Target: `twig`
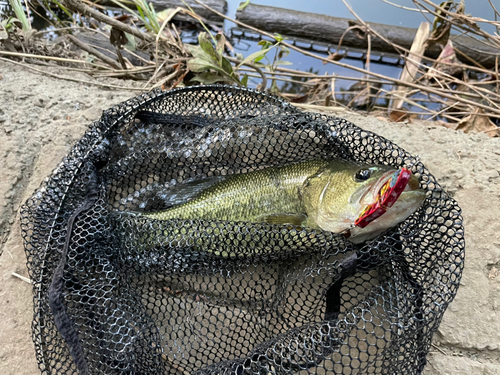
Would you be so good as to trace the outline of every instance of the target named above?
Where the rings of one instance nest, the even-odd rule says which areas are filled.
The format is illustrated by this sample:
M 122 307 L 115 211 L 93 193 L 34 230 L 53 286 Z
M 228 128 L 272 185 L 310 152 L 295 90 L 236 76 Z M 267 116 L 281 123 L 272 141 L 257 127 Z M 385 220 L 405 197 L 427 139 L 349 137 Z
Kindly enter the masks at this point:
M 338 54 L 338 53 L 341 49 L 343 41 L 343 40 L 349 31 L 359 29 L 361 28 L 357 25 L 355 25 L 347 28 L 343 33 L 340 38 L 336 48 L 336 52 L 328 57 L 332 57 Z
M 12 272 L 11 275 L 18 278 L 23 281 L 28 282 L 26 283 L 32 284 L 32 281 L 30 279 L 18 274 L 14 272 Z
M 65 0 L 67 7 L 84 15 L 90 16 L 98 20 L 137 37 L 142 40 L 152 43 L 156 42 L 155 41 L 155 37 L 147 33 L 141 32 L 141 31 L 126 24 L 108 16 L 93 9 L 87 5 L 80 1 L 76 0 Z
M 163 22 L 155 39 L 155 65 L 156 67 L 153 75 L 143 87 L 147 87 L 149 84 L 156 76 L 162 67 L 166 62 L 166 59 L 160 66 L 159 63 L 158 53 L 159 49 L 159 40 L 162 33 L 168 22 L 170 22 L 173 17 L 179 12 L 184 11 L 184 9 L 179 7 L 176 8 L 176 9 L 172 11 L 169 15 Z M 176 76 L 171 74 L 172 78 L 169 79 L 171 79 Z M 175 74 L 178 72 L 174 72 Z M 163 82 L 167 82 L 166 80 Z
M 17 62 L 4 58 L 0 57 L 0 60 L 14 64 L 22 66 L 29 69 L 37 72 L 43 74 L 56 78 L 71 81 L 92 85 L 99 86 L 107 88 L 110 88 L 131 91 L 136 91 L 145 92 L 145 90 L 139 88 L 129 87 L 120 86 L 91 81 L 84 80 L 75 78 L 62 76 L 45 71 L 35 68 L 27 64 Z
M 445 353 L 443 350 L 433 343 L 431 345 L 437 350 L 443 354 L 444 355 L 446 355 L 446 351 Z
M 438 112 L 435 113 L 429 118 L 425 120 L 429 121 L 440 115 L 445 112 L 450 110 L 452 108 L 456 106 L 459 102 L 456 102 L 444 108 Z
M 373 29 L 356 14 L 352 8 L 346 1 L 347 0 L 342 0 L 351 13 L 357 18 L 359 22 L 363 24 L 365 28 L 389 45 L 393 47 L 397 51 L 401 53 L 404 52 L 408 54 L 412 54 L 415 58 L 424 59 L 428 59 L 432 61 L 436 61 L 431 59 L 430 59 L 422 54 L 414 52 L 413 53 L 405 48 L 394 43 L 387 39 L 382 35 Z M 468 56 L 463 53 L 459 50 L 456 50 L 459 54 L 474 64 L 484 73 L 488 74 L 491 73 L 478 63 Z M 473 49 L 480 54 L 484 52 L 483 51 L 469 47 L 467 48 Z M 446 62 L 440 62 L 441 64 L 450 65 L 459 65 Z M 483 42 L 473 36 L 469 36 L 480 42 Z M 455 40 L 455 36 L 451 36 L 450 39 Z M 422 6 L 417 1 L 416 4 Z M 457 46 L 461 43 L 456 42 Z M 427 12 L 422 10 L 421 12 L 423 13 Z M 491 47 L 491 45 L 485 44 L 487 45 Z M 473 67 L 469 67 L 470 70 Z M 427 11 L 429 13 L 433 12 Z M 496 46 L 492 46 L 496 48 Z
M 127 66 L 124 59 L 119 47 L 120 46 L 115 46 L 116 52 L 117 57 L 123 70 L 128 70 Z
M 494 132 L 495 131 L 499 132 L 500 130 L 500 128 L 497 127 L 492 129 L 486 130 L 481 131 L 484 133 Z
M 189 70 L 187 70 L 182 74 L 181 74 L 179 78 L 174 83 L 171 87 L 170 89 L 172 89 L 176 87 L 177 87 L 178 84 L 183 81 L 186 75 L 188 74 Z
M 498 67 L 499 69 L 499 58 L 497 55 L 495 65 L 496 87 L 496 92 L 498 96 L 499 93 L 499 81 L 498 76 L 499 72 Z
M 160 87 L 169 81 L 173 79 L 179 74 L 180 70 L 176 70 L 164 78 L 162 79 L 154 85 L 153 85 L 151 89 L 158 87 Z
M 166 59 L 160 66 L 156 67 L 155 67 L 153 75 L 150 78 L 144 85 L 143 87 L 145 88 L 146 87 L 154 80 L 157 75 L 159 71 L 164 65 L 166 63 Z
M 36 7 L 33 7 L 33 9 L 31 9 L 35 14 L 46 22 L 50 25 L 55 28 L 55 25 L 52 23 L 53 22 L 44 16 L 51 12 L 50 11 L 40 0 L 38 3 L 38 4 L 42 6 L 42 10 L 43 8 L 46 12 L 45 15 L 42 15 L 41 13 L 37 11 Z M 28 5 L 26 3 L 26 9 L 28 9 Z M 28 16 L 28 21 L 30 18 L 30 16 Z M 34 35 L 38 34 L 36 33 L 32 34 Z
M 120 69 L 121 67 L 117 62 L 100 52 L 86 43 L 85 43 L 81 41 L 77 38 L 72 35 L 67 35 L 66 37 L 74 44 L 80 48 L 81 49 L 95 56 L 107 64 L 116 69 Z
M 91 63 L 81 60 L 72 59 L 56 57 L 52 56 L 36 55 L 24 53 L 12 52 L 4 51 L 0 50 L 0 55 L 14 56 L 19 57 L 26 57 L 45 60 L 50 60 L 64 62 L 72 63 L 85 64 L 91 65 L 102 68 L 106 68 L 104 66 L 99 64 Z
M 127 71 L 129 70 L 125 71 L 115 72 L 111 70 L 110 70 L 106 72 L 102 71 L 92 71 L 87 73 L 93 76 L 91 77 L 114 77 L 118 78 L 129 77 L 133 76 Z M 145 78 L 137 76 L 134 75 L 134 79 L 139 80 L 145 80 Z
M 343 76 L 334 74 L 332 75 L 320 75 L 312 73 L 299 71 L 291 69 L 278 67 L 277 66 L 276 70 L 284 73 L 276 73 L 279 75 L 291 75 L 291 76 L 320 79 L 333 79 L 358 81 L 362 79 L 364 81 L 372 83 L 383 84 L 388 83 L 381 80 L 366 78 Z
M 479 68 L 483 70 L 486 70 L 486 68 L 478 62 L 460 50 L 461 49 L 454 48 L 454 51 L 465 58 L 466 59 Z M 451 41 L 453 41 L 453 39 L 454 38 L 450 37 Z M 442 63 L 441 61 L 440 63 Z
M 481 88 L 475 88 L 474 85 L 469 84 L 450 75 L 442 71 L 436 71 L 436 75 L 437 74 L 448 79 L 451 83 L 461 84 L 465 86 L 469 89 L 472 90 L 484 100 L 488 101 L 491 105 L 500 109 L 500 103 L 496 103 L 486 96 L 479 91 L 487 91 L 487 93 L 493 93 L 492 91 Z M 459 101 L 462 96 L 467 96 L 468 93 L 459 92 L 461 96 L 453 98 Z M 442 88 L 441 92 L 438 93 L 438 95 L 444 96 L 443 93 L 447 91 L 455 91 L 453 90 L 447 90 Z M 478 105 L 478 102 L 469 102 L 468 104 Z M 432 67 L 428 70 L 432 72 L 436 69 Z M 441 81 L 437 81 L 438 84 L 442 84 Z M 447 82 L 442 82 L 445 83 Z
M 100 70 L 94 69 L 82 69 L 74 68 L 63 66 L 58 65 L 57 68 L 66 70 L 70 71 L 74 71 L 86 73 L 97 76 L 101 74 L 115 74 L 118 76 L 123 76 L 129 73 L 144 73 L 155 70 L 153 66 L 141 67 L 137 67 L 125 70 L 117 69 L 112 69 L 110 68 L 105 70 L 99 69 Z M 40 64 L 42 65 L 54 67 L 55 66 L 47 64 L 41 62 Z
M 416 8 L 411 8 L 399 5 L 391 2 L 387 0 L 381 0 L 381 1 L 397 8 L 399 8 L 405 10 L 417 12 L 422 13 L 428 13 Z
M 363 25 L 366 30 L 367 34 L 371 33 L 373 34 L 395 49 L 398 53 L 403 54 L 403 52 L 408 53 L 410 52 L 407 49 L 395 44 L 373 29 L 364 21 L 357 15 L 349 4 L 346 0 L 341 0 L 355 18 Z
M 459 119 L 444 113 L 440 115 L 442 116 L 442 117 L 447 119 L 451 122 L 449 123 L 457 123 L 461 120 Z M 411 115 L 416 115 L 420 116 L 424 113 L 420 112 L 414 111 L 405 111 L 406 114 Z M 384 107 L 375 105 L 373 108 L 375 110 L 380 110 L 385 112 L 387 111 L 387 107 Z M 426 121 L 427 121 L 427 119 L 423 119 Z
M 430 0 L 419 0 L 429 5 L 452 18 L 446 21 L 458 28 L 464 30 L 471 34 L 480 35 L 488 41 L 492 40 L 495 43 L 489 44 L 484 41 L 477 39 L 476 40 L 481 43 L 496 48 L 500 48 L 500 39 L 494 38 L 489 34 L 479 29 L 472 28 L 468 26 L 464 20 L 465 18 L 464 16 L 447 10 L 440 6 L 431 2 Z M 443 17 L 435 11 L 434 11 L 426 7 L 418 1 L 418 5 L 425 9 L 436 17 Z M 471 17 L 467 20 L 470 22 L 480 22 L 493 23 L 481 18 L 475 17 Z
M 28 5 L 28 4 L 27 0 L 24 0 L 25 6 L 26 8 L 27 18 L 30 30 L 32 27 L 31 22 L 30 17 L 31 19 L 30 9 Z
M 158 60 L 159 40 L 161 35 L 168 22 L 170 22 L 175 15 L 180 12 L 188 13 L 189 15 L 194 16 L 188 11 L 182 8 L 178 7 L 176 9 L 172 11 L 169 15 L 163 22 L 156 36 L 155 41 L 155 61 L 157 68 L 155 72 L 155 76 L 158 71 L 159 71 L 160 67 L 158 66 L 159 58 Z
M 366 56 L 366 60 L 365 64 L 367 72 L 368 71 L 370 71 L 370 65 L 371 47 L 371 36 L 368 32 L 367 34 L 367 38 L 368 46 Z
M 335 84 L 336 80 L 337 79 L 333 78 L 331 80 L 330 90 L 331 92 L 331 96 L 334 102 L 334 103 L 338 103 L 337 102 L 335 94 Z
M 388 94 L 394 97 L 396 97 L 396 99 L 402 100 L 408 103 L 425 111 L 426 111 L 430 110 L 426 107 L 402 95 L 397 92 L 391 91 L 393 92 L 390 92 L 384 89 L 380 89 L 381 92 Z
M 339 106 L 335 107 L 333 106 L 325 106 L 309 104 L 299 103 L 289 103 L 292 105 L 299 108 L 314 110 L 331 111 L 340 112 L 344 112 L 348 111 L 348 109 Z
M 80 0 L 82 1 L 88 5 L 91 6 L 93 6 L 100 9 L 105 10 L 106 10 L 106 7 L 104 6 L 88 0 Z
M 495 16 L 499 16 L 500 18 L 500 14 L 497 10 L 493 4 L 491 0 L 488 0 L 488 1 L 490 5 L 493 9 L 495 13 Z
M 181 51 L 184 52 L 183 43 L 180 36 L 179 32 L 178 32 L 176 27 L 175 24 L 172 24 L 171 26 L 173 31 L 174 31 L 176 39 L 177 39 L 178 46 Z
M 282 78 L 278 76 L 275 76 L 275 80 L 283 82 L 288 82 L 296 84 L 300 84 L 306 86 L 310 86 L 315 85 L 315 83 L 307 81 L 300 81 L 286 78 Z M 251 73 L 247 76 L 254 78 L 262 78 L 262 76 L 257 74 L 251 74 Z M 258 85 L 262 87 L 262 83 Z M 266 72 L 266 74 L 270 74 L 268 73 Z M 250 69 L 247 70 L 250 71 Z
M 261 76 L 262 80 L 262 81 L 258 88 L 260 90 L 264 90 L 267 86 L 267 79 L 264 72 L 257 66 L 255 64 L 248 62 L 244 62 L 246 63 L 241 64 L 247 66 L 254 70 Z M 240 64 L 241 62 L 240 60 L 227 56 L 226 58 L 230 61 Z
M 275 79 L 284 82 L 288 82 L 305 85 L 314 85 L 318 82 L 311 82 L 311 80 L 340 80 L 356 81 L 360 81 L 378 84 L 382 84 L 387 83 L 380 80 L 370 79 L 365 78 L 344 76 L 336 75 L 320 75 L 312 73 L 290 70 L 292 69 L 285 69 L 288 71 L 293 71 L 298 73 L 281 72 L 283 73 L 274 73 L 276 77 Z M 300 81 L 292 79 L 281 78 L 281 76 L 295 77 L 312 78 L 306 81 Z M 253 69 L 245 68 L 241 68 L 237 70 L 248 72 L 253 71 Z M 262 76 L 253 74 L 249 74 L 249 77 L 258 78 Z M 411 91 L 410 90 L 409 94 L 413 94 L 420 91 L 415 89 Z M 267 71 L 263 71 L 263 74 L 272 75 L 273 73 Z M 476 97 L 481 97 L 472 93 L 467 96 Z M 341 93 L 348 93 L 346 90 Z M 452 89 L 450 92 L 454 92 Z
M 82 27 L 72 26 L 68 26 L 70 27 L 66 27 L 56 28 L 52 29 L 40 30 L 34 33 L 33 36 L 37 36 L 41 34 L 50 33 L 54 32 L 55 33 L 59 31 L 70 30 L 85 29 L 89 29 L 86 27 Z

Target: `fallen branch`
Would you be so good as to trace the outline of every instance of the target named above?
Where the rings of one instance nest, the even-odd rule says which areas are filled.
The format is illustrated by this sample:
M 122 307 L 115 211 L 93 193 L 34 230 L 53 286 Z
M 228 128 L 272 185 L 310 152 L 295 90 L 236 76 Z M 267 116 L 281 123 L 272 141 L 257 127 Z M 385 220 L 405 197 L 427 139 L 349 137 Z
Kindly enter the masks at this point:
M 67 35 L 67 38 L 74 44 L 83 50 L 95 56 L 113 68 L 118 70 L 122 67 L 115 61 L 97 50 L 89 45 L 81 41 L 77 38 L 72 35 Z
M 64 0 L 64 4 L 70 9 L 83 15 L 90 16 L 97 20 L 105 23 L 120 30 L 135 36 L 140 39 L 150 43 L 155 43 L 155 37 L 151 34 L 142 32 L 139 30 L 115 19 L 97 11 L 82 2 L 78 0 Z

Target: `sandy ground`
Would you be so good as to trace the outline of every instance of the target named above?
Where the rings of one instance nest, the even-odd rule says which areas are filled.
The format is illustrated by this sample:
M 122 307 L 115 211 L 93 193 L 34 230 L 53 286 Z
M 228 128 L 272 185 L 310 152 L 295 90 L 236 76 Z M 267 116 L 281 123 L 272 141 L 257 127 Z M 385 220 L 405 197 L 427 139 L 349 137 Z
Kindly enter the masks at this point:
M 102 110 L 133 96 L 138 92 L 106 88 L 47 77 L 8 63 L 0 62 L 0 177 L 0 374 L 30 375 L 39 373 L 31 337 L 32 305 L 32 290 L 29 284 L 12 276 L 13 271 L 27 277 L 26 263 L 19 226 L 19 207 L 49 174 L 93 120 L 98 119 Z M 458 295 L 446 312 L 428 359 L 425 375 L 500 374 L 500 220 L 500 138 L 492 139 L 483 134 L 469 135 L 435 126 L 431 123 L 405 124 L 387 122 L 354 114 L 341 114 L 359 126 L 384 136 L 413 153 L 420 155 L 424 163 L 459 203 L 463 210 L 466 233 L 466 265 Z M 106 83 L 131 87 L 137 83 L 107 79 Z M 78 73 L 54 72 L 69 75 L 75 78 L 90 80 L 87 76 Z

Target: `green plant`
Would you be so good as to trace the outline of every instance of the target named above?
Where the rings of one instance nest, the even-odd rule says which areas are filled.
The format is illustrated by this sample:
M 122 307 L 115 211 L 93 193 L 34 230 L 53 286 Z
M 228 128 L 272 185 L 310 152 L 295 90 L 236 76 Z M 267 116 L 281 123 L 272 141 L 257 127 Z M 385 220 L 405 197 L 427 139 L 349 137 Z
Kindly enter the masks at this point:
M 12 17 L 7 18 L 7 19 L 0 21 L 0 40 L 9 38 L 8 37 L 8 31 L 9 31 L 14 27 L 16 22 L 20 23 L 20 21 L 16 19 L 18 18 Z
M 12 26 L 15 21 L 18 21 L 22 26 L 23 31 L 27 31 L 31 29 L 31 25 L 24 10 L 22 5 L 21 0 L 9 0 L 9 2 L 16 16 L 16 18 L 11 18 L 10 21 L 6 23 L 6 27 L 5 28 L 6 30 Z
M 192 54 L 194 58 L 188 62 L 188 68 L 195 73 L 199 73 L 192 79 L 205 84 L 209 84 L 217 82 L 226 81 L 232 82 L 241 85 L 246 86 L 247 77 L 244 82 L 239 80 L 229 60 L 223 56 L 225 41 L 224 35 L 218 33 L 215 38 L 210 39 L 207 32 L 201 32 L 198 37 L 199 45 L 186 45 L 187 50 Z M 213 43 L 215 41 L 215 49 Z
M 290 50 L 286 47 L 281 44 L 284 39 L 281 35 L 275 34 L 276 43 L 272 44 L 270 41 L 262 40 L 257 44 L 261 46 L 261 51 L 256 52 L 242 61 L 246 61 L 251 58 L 255 55 L 255 58 L 251 61 L 259 67 L 263 67 L 270 72 L 273 73 L 275 72 L 277 66 L 282 65 L 292 65 L 292 62 L 281 60 L 289 54 Z M 273 92 L 279 91 L 275 79 L 272 79 L 272 81 L 270 90 Z M 275 53 L 272 61 L 267 57 L 267 53 L 273 49 L 275 49 Z M 267 61 L 267 65 L 259 62 L 264 59 Z
M 60 19 L 52 9 L 51 3 L 55 4 L 59 9 L 60 9 L 71 19 L 73 18 L 73 14 L 60 2 L 57 0 L 43 0 L 43 2 L 38 3 L 41 4 L 48 14 L 50 14 L 53 18 L 59 25 L 63 25 L 64 22 Z

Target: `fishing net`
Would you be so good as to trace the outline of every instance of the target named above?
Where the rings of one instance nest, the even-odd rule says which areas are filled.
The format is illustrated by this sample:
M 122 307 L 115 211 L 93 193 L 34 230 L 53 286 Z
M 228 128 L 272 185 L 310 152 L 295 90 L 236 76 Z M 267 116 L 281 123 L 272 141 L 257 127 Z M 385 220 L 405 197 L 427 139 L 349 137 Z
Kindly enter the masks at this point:
M 22 208 L 22 229 L 30 276 L 34 287 L 33 335 L 39 366 L 43 374 L 417 374 L 422 371 L 432 338 L 447 307 L 457 292 L 464 261 L 464 242 L 461 211 L 417 158 L 385 139 L 339 118 L 302 112 L 272 96 L 249 90 L 219 85 L 146 93 L 105 111 Z M 155 220 L 127 213 L 165 209 L 179 190 L 196 179 L 216 178 L 317 158 L 340 158 L 357 162 L 409 167 L 428 194 L 423 206 L 408 219 L 369 242 L 355 245 L 342 235 L 299 227 L 239 222 L 196 220 Z

